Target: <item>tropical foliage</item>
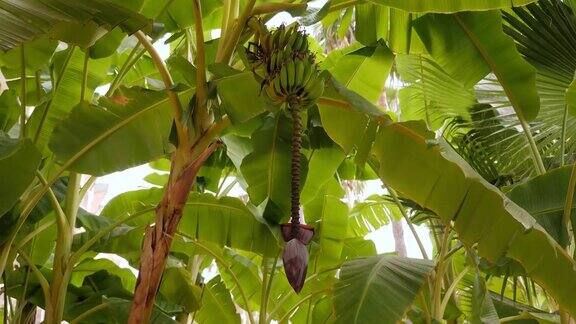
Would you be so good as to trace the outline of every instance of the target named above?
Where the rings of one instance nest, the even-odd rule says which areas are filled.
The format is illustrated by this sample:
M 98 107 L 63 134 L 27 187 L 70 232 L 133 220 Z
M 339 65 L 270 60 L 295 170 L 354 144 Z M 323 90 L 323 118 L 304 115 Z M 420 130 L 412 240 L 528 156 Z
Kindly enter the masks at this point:
M 574 229 L 576 163 L 576 3 L 570 0 L 350 0 L 306 1 L 222 0 L 17 0 L 0 2 L 0 268 L 3 301 L 0 315 L 6 323 L 175 323 L 375 323 L 492 322 L 572 323 L 576 318 L 576 271 Z M 80 207 L 82 200 L 99 177 L 145 164 L 156 170 L 145 178 L 151 188 L 120 193 L 96 215 Z M 416 260 L 397 253 L 380 254 L 367 236 L 390 222 L 401 221 L 409 228 L 422 256 Z M 281 256 L 287 234 L 282 228 L 290 220 L 315 235 L 297 248 L 309 257 L 295 293 L 287 279 Z M 355 199 L 351 187 L 377 182 L 385 194 Z M 430 255 L 416 227 L 428 227 L 433 247 Z M 281 11 L 291 15 L 289 26 L 277 26 Z M 159 54 L 158 45 L 170 48 L 166 58 Z M 290 239 L 303 241 L 294 230 Z

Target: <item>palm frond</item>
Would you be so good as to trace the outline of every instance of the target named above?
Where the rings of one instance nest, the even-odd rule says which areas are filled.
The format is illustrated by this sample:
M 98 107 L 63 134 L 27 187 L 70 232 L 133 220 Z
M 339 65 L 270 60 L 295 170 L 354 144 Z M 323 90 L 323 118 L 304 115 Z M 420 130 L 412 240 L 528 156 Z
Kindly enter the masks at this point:
M 567 114 L 566 99 L 566 91 L 573 79 L 576 68 L 576 17 L 571 7 L 558 0 L 542 0 L 537 3 L 522 7 L 513 8 L 513 13 L 503 11 L 504 31 L 515 40 L 519 51 L 537 70 L 536 83 L 540 100 L 540 112 L 536 119 L 530 123 L 530 129 L 547 168 L 557 167 L 565 162 L 571 162 L 576 151 L 574 140 L 576 136 L 576 118 Z M 475 87 L 478 100 L 482 105 L 477 106 L 471 113 L 471 123 L 460 122 L 452 126 L 445 134 L 449 142 L 488 180 L 493 182 L 504 177 L 517 181 L 535 174 L 528 142 L 525 138 L 519 121 L 503 89 L 494 75 L 489 75 Z
M 468 108 L 476 102 L 474 92 L 455 80 L 438 65 L 431 57 L 424 55 L 396 55 L 396 70 L 404 87 L 399 91 L 400 119 L 405 120 L 416 120 L 421 119 L 425 120 L 430 128 L 438 129 L 443 125 L 445 120 L 458 117 L 469 120 Z

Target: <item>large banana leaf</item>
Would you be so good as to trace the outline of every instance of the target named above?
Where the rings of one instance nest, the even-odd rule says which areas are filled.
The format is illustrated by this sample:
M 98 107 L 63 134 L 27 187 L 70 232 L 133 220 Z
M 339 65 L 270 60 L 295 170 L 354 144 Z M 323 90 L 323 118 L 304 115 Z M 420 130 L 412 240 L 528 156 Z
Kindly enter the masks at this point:
M 215 80 L 220 97 L 222 101 L 222 106 L 230 118 L 233 123 L 240 123 L 245 122 L 266 110 L 266 103 L 263 95 L 261 97 L 261 87 L 255 79 L 253 73 L 249 71 L 243 72 L 239 72 L 234 70 L 228 74 Z
M 179 232 L 185 235 L 187 240 L 191 238 L 237 249 L 254 252 L 259 254 L 274 253 L 278 249 L 277 241 L 271 229 L 237 198 L 227 197 L 217 198 L 209 194 L 192 193 L 189 198 L 184 209 L 184 214 L 179 225 Z M 125 223 L 130 226 L 143 226 L 153 221 L 154 209 L 161 199 L 163 190 L 156 188 L 144 190 L 132 191 L 120 195 L 111 200 L 102 211 L 101 215 L 110 219 L 117 220 L 138 213 L 144 214 Z
M 327 147 L 320 147 L 313 150 L 312 151 L 309 157 L 308 172 L 305 183 L 301 191 L 301 199 L 303 205 L 307 203 L 316 197 L 323 187 L 335 174 L 345 157 L 344 152 L 334 144 Z
M 405 123 L 391 123 L 382 127 L 378 133 L 374 147 L 374 152 L 379 164 L 379 174 L 382 180 L 397 190 L 403 195 L 435 213 L 445 222 L 454 222 L 454 228 L 462 242 L 470 246 L 477 245 L 478 253 L 492 262 L 497 262 L 502 256 L 507 256 L 521 263 L 531 277 L 549 292 L 560 305 L 571 312 L 576 312 L 576 301 L 573 294 L 576 288 L 576 264 L 566 253 L 527 212 L 508 199 L 505 195 L 484 180 L 464 161 L 451 150 L 449 146 L 434 144 L 434 134 L 426 130 L 425 125 L 421 122 L 409 122 Z
M 466 120 L 470 119 L 468 108 L 476 103 L 475 95 L 473 91 L 454 79 L 447 73 L 431 58 L 425 55 L 397 55 L 396 60 L 397 71 L 405 86 L 399 90 L 400 119 L 404 121 L 413 120 L 425 120 L 430 128 L 435 130 L 443 126 L 446 119 L 459 117 Z
M 539 113 L 539 100 L 536 90 L 534 68 L 522 59 L 511 38 L 503 33 L 501 14 L 495 10 L 487 12 L 461 13 L 450 15 L 429 14 L 417 20 L 415 27 L 428 51 L 434 58 L 448 73 L 468 87 L 473 86 L 490 72 L 494 73 L 503 88 L 517 115 L 523 121 L 533 121 Z
M 261 292 L 263 287 L 262 280 L 260 276 L 260 264 L 262 259 L 256 255 L 243 255 L 229 249 L 219 249 L 219 253 L 227 264 L 218 264 L 222 279 L 225 285 L 232 295 L 235 302 L 246 310 L 246 303 L 243 296 L 245 296 L 251 309 L 258 309 L 261 299 Z M 232 273 L 236 276 L 237 281 L 233 278 Z
M 320 220 L 316 223 L 315 240 L 319 245 L 319 249 L 317 258 L 314 264 L 314 269 L 317 271 L 337 266 L 341 258 L 344 243 L 343 240 L 347 237 L 348 217 L 348 207 L 339 197 L 331 192 L 322 192 L 310 203 L 306 206 L 305 215 L 308 222 L 312 220 Z
M 280 114 L 274 118 L 267 119 L 264 125 L 252 135 L 253 151 L 242 160 L 241 171 L 248 185 L 247 191 L 253 204 L 259 205 L 265 202 L 266 208 L 263 217 L 277 223 L 289 216 L 290 202 L 290 163 L 291 158 L 290 145 L 291 131 L 290 127 L 291 123 L 287 117 Z M 302 172 L 302 179 L 305 179 L 305 172 Z M 301 161 L 307 161 L 304 157 Z
M 355 5 L 356 17 L 356 24 L 360 23 L 361 29 L 366 22 L 370 21 L 377 25 L 375 29 L 381 31 L 381 36 L 385 36 L 386 31 L 394 29 L 381 21 L 387 18 L 387 9 L 401 9 L 397 12 L 419 12 L 424 13 L 428 12 L 445 13 L 450 13 L 464 11 L 482 11 L 496 9 L 509 8 L 513 6 L 522 6 L 537 1 L 535 0 L 446 0 L 441 1 L 431 0 L 370 0 L 366 1 L 362 0 L 328 0 L 321 9 L 309 10 L 309 13 L 300 20 L 305 25 L 311 25 L 321 21 L 326 24 L 330 24 L 329 22 L 335 12 Z M 384 37 L 375 37 L 379 34 L 367 36 L 377 38 L 366 38 L 365 28 L 361 33 L 362 37 L 357 37 L 358 41 L 363 43 L 367 40 L 373 39 L 374 41 Z M 367 10 L 372 10 L 375 15 L 380 14 L 380 18 L 370 19 Z M 372 4 L 376 6 L 381 6 L 384 12 L 375 10 L 374 7 L 363 6 L 367 4 Z M 374 25 L 369 27 L 373 29 Z
M 196 312 L 196 319 L 199 323 L 214 324 L 231 323 L 229 324 L 241 323 L 240 316 L 237 312 L 233 301 L 220 276 L 217 276 L 209 281 L 205 286 L 202 296 L 202 307 Z
M 380 97 L 384 88 L 385 83 L 391 68 L 394 56 L 390 50 L 386 46 L 378 44 L 379 45 L 368 47 L 364 47 L 341 57 L 335 61 L 333 66 L 328 69 L 335 79 L 350 90 L 354 91 L 372 103 L 376 103 Z
M 433 263 L 426 260 L 409 259 L 392 255 L 381 255 L 372 257 L 358 259 L 347 262 L 343 265 L 340 275 L 340 279 L 335 286 L 334 298 L 335 308 L 335 323 L 396 323 L 400 320 L 411 305 L 422 288 L 433 269 Z
M 170 302 L 183 306 L 185 311 L 190 313 L 196 311 L 201 308 L 201 302 L 200 302 L 202 291 L 200 287 L 196 285 L 196 284 L 191 277 L 191 273 L 188 268 L 180 267 L 167 267 L 164 271 L 161 285 L 159 289 L 159 293 Z
M 346 154 L 355 147 L 359 148 L 372 141 L 373 132 L 370 132 L 370 125 L 375 125 L 373 121 L 381 117 L 386 118 L 384 111 L 353 91 L 350 90 L 336 80 L 330 75 L 326 81 L 326 85 L 323 96 L 318 103 L 318 108 L 323 128 L 330 138 L 341 147 Z
M 163 156 L 169 151 L 169 137 L 172 120 L 170 104 L 166 92 L 148 90 L 140 88 L 121 88 L 113 98 L 101 98 L 99 107 L 84 103 L 76 106 L 68 118 L 59 124 L 51 139 L 50 146 L 59 161 L 67 166 L 71 170 L 86 174 L 101 175 L 117 171 L 148 162 Z M 191 90 L 187 90 L 183 95 L 187 96 L 191 95 Z
M 136 283 L 136 276 L 127 268 L 121 268 L 119 265 L 112 261 L 107 259 L 93 259 L 89 258 L 74 266 L 71 276 L 70 283 L 80 288 L 87 277 L 99 271 L 105 271 L 112 275 L 117 276 L 121 281 L 122 287 L 128 291 L 133 291 Z
M 12 89 L 4 90 L 0 96 L 0 132 L 8 133 L 12 128 L 18 119 L 20 110 L 21 109 L 18 100 L 18 96 L 16 92 Z
M 576 68 L 576 57 L 571 39 L 576 38 L 576 25 L 574 13 L 564 2 L 553 0 L 547 0 L 531 4 L 524 8 L 514 8 L 514 13 L 504 13 L 504 31 L 515 40 L 518 50 L 537 71 L 536 84 L 540 100 L 540 110 L 536 119 L 530 123 L 533 136 L 546 166 L 554 167 L 562 164 L 562 160 L 570 162 L 576 147 L 570 139 L 575 136 L 576 118 L 566 111 L 572 106 L 570 99 L 570 88 Z M 458 149 L 458 153 L 472 153 L 476 161 L 495 169 L 502 176 L 511 176 L 516 180 L 520 180 L 534 173 L 529 145 L 523 133 L 518 131 L 521 127 L 518 117 L 513 113 L 511 104 L 497 79 L 490 75 L 475 88 L 479 101 L 491 104 L 472 113 L 472 122 L 460 125 L 464 128 L 472 129 L 463 142 L 457 144 L 464 146 L 468 152 Z
M 28 78 L 38 70 L 46 68 L 50 61 L 58 44 L 58 41 L 51 39 L 47 36 L 41 36 L 43 37 L 38 37 L 26 43 L 24 62 Z M 0 65 L 3 69 L 3 73 L 7 78 L 20 77 L 22 65 L 22 58 L 21 47 L 17 47 L 4 52 L 0 52 Z
M 537 0 L 446 0 L 442 1 L 434 0 L 367 0 L 370 2 L 377 4 L 396 8 L 411 12 L 428 12 L 449 13 L 461 11 L 481 11 L 493 9 L 506 8 L 513 6 L 523 6 Z
M 355 12 L 355 24 L 354 33 L 356 40 L 363 44 L 368 46 L 373 44 L 378 40 L 387 37 L 389 23 L 390 9 L 385 7 L 379 6 L 374 4 L 361 2 L 355 5 L 354 14 Z
M 65 51 L 61 51 L 56 53 L 53 59 L 53 68 L 56 73 L 57 81 L 53 87 L 50 97 L 43 103 L 36 107 L 27 124 L 29 136 L 34 139 L 40 149 L 44 151 L 52 133 L 57 124 L 68 116 L 73 108 L 81 102 L 81 81 L 83 77 L 85 55 L 79 48 L 72 48 Z M 107 71 L 110 63 L 108 59 L 89 60 L 86 88 L 86 100 L 90 98 L 96 87 L 104 83 L 107 75 Z
M 383 114 L 382 110 L 374 105 L 380 97 L 390 70 L 394 56 L 386 46 L 378 44 L 373 46 L 359 48 L 356 44 L 344 49 L 332 52 L 323 63 L 323 67 L 335 75 L 327 77 L 323 98 L 319 100 L 318 106 L 323 127 L 332 140 L 342 147 L 345 153 L 361 143 L 371 117 L 350 108 L 352 106 L 370 115 L 379 116 Z
M 41 155 L 32 143 L 28 140 L 21 141 L 9 138 L 0 132 L 0 177 L 1 181 L 0 190 L 0 216 L 3 216 L 6 212 L 12 208 L 34 179 L 36 175 L 35 173 L 40 163 Z
M 15 47 L 39 35 L 49 33 L 53 35 L 65 31 L 65 27 L 75 26 L 76 28 L 89 26 L 91 24 L 111 29 L 119 25 L 125 32 L 132 33 L 146 26 L 149 22 L 145 17 L 105 0 L 86 0 L 80 1 L 58 0 L 46 0 L 42 1 L 28 0 L 8 0 L 2 2 L 0 14 L 0 49 L 5 50 Z M 85 29 L 72 31 L 81 35 Z
M 519 50 L 523 55 L 537 70 L 537 85 L 541 101 L 541 109 L 537 119 L 532 124 L 532 128 L 539 138 L 538 144 L 545 156 L 553 156 L 553 165 L 560 165 L 563 153 L 570 159 L 576 149 L 573 141 L 567 140 L 576 136 L 576 118 L 573 112 L 574 104 L 573 97 L 573 80 L 576 69 L 576 55 L 572 40 L 576 35 L 576 23 L 574 11 L 565 2 L 554 0 L 543 0 L 523 8 L 514 8 L 514 14 L 505 12 L 504 17 L 510 26 L 505 25 L 505 32 L 513 37 Z M 563 145 L 566 152 L 561 151 Z
M 390 221 L 396 221 L 402 217 L 399 213 L 398 207 L 389 199 L 385 197 L 377 195 L 371 195 L 362 201 L 355 204 L 350 212 L 348 225 L 350 234 L 353 237 L 363 237 L 385 225 L 389 224 Z
M 563 218 L 564 210 L 572 166 L 568 166 L 548 171 L 546 174 L 535 177 L 525 182 L 515 186 L 507 193 L 508 197 L 531 214 L 560 245 L 564 246 L 568 245 L 567 234 L 563 224 Z M 576 217 L 573 205 L 572 218 Z M 575 225 L 573 220 L 573 226 Z

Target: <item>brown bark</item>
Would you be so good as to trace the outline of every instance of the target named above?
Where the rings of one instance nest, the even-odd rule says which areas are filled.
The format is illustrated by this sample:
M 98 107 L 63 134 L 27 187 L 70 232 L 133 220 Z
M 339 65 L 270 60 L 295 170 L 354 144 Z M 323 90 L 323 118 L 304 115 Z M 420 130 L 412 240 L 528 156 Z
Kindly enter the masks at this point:
M 143 243 L 139 272 L 128 322 L 130 324 L 141 324 L 148 323 L 154 306 L 155 299 L 161 280 L 163 271 L 173 238 L 181 218 L 184 206 L 197 173 L 205 161 L 217 147 L 218 143 L 213 143 L 191 162 L 186 162 L 188 153 L 176 152 L 173 157 L 170 178 L 165 190 L 164 195 L 155 212 L 155 225 L 146 227 Z
M 395 250 L 399 256 L 407 257 L 407 253 L 404 236 L 404 232 L 403 228 L 402 221 L 392 221 L 392 227 L 393 235 L 395 243 Z

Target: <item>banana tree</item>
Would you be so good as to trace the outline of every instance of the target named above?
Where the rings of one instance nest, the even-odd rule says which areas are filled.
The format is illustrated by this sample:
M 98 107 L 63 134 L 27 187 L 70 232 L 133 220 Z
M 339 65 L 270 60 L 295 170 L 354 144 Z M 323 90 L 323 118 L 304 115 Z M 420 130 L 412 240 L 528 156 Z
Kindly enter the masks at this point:
M 4 288 L 4 319 L 29 323 L 40 307 L 47 323 L 130 322 L 307 322 L 425 322 L 464 319 L 474 322 L 525 319 L 569 321 L 576 314 L 574 244 L 572 213 L 576 174 L 570 165 L 554 171 L 554 167 L 573 163 L 570 127 L 572 120 L 574 12 L 570 1 L 373 1 L 329 1 L 317 10 L 302 2 L 232 1 L 139 1 L 89 0 L 81 4 L 64 0 L 26 1 L 4 4 L 0 19 L 0 67 L 9 89 L 0 94 L 0 175 L 3 181 L 0 198 L 1 243 L 0 266 Z M 98 177 L 149 162 L 158 172 L 147 178 L 156 188 L 123 193 L 109 202 L 98 216 L 80 209 L 80 202 Z M 424 261 L 376 253 L 373 243 L 363 237 L 392 219 L 405 219 L 418 243 Z M 342 181 L 379 180 L 388 194 L 349 206 L 344 201 Z M 317 23 L 336 26 L 339 35 L 358 41 L 327 54 L 303 28 Z M 430 227 L 436 253 L 429 257 L 413 224 L 424 224 Z M 283 10 L 298 18 L 298 23 L 271 29 L 265 24 Z M 138 270 L 138 276 L 97 254 L 116 254 Z M 170 46 L 170 56 L 164 60 L 154 44 L 160 38 Z M 245 190 L 245 198 L 229 197 L 230 181 Z

